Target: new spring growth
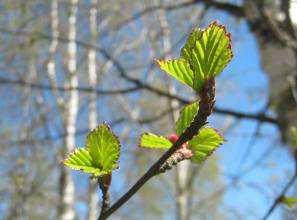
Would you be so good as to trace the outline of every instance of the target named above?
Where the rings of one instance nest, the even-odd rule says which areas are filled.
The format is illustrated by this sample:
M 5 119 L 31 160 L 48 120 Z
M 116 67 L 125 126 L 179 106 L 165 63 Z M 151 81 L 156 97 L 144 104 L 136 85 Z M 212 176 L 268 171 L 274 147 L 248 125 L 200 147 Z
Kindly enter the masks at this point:
M 182 154 L 183 158 L 185 159 L 189 159 L 193 156 L 193 152 L 188 148 L 189 146 L 188 147 L 188 142 L 185 143 L 181 145 L 183 146 L 180 146 L 180 147 L 176 152 L 180 154 Z M 175 134 L 172 134 L 168 136 L 168 138 L 171 142 L 173 144 L 178 140 L 179 136 Z

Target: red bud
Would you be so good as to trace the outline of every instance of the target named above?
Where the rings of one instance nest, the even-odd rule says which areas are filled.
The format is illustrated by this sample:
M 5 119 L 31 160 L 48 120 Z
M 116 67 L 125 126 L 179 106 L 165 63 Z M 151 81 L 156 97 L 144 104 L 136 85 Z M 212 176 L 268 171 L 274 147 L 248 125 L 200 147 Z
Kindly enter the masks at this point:
M 174 143 L 178 140 L 179 136 L 175 134 L 170 134 L 168 137 L 169 140 L 173 143 Z

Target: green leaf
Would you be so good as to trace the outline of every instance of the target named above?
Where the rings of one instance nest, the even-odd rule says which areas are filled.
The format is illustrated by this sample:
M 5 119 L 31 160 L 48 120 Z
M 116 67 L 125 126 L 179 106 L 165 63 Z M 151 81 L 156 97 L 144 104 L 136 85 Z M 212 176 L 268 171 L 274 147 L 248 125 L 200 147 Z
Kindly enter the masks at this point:
M 191 87 L 193 87 L 194 74 L 192 70 L 191 70 L 188 62 L 184 59 L 178 59 L 174 60 L 170 60 L 166 61 L 162 60 L 156 60 L 160 68 L 178 80 L 182 83 L 183 83 Z
M 194 90 L 199 91 L 206 79 L 217 76 L 218 74 L 222 72 L 225 67 L 230 61 L 233 56 L 231 46 L 230 34 L 226 32 L 225 26 L 220 25 L 216 22 L 212 22 L 205 30 L 198 29 L 194 29 L 188 38 L 185 45 L 181 51 L 181 58 L 184 58 L 190 65 L 190 67 L 194 73 L 193 88 Z
M 162 136 L 157 135 L 152 133 L 145 133 L 141 135 L 140 140 L 139 146 L 142 147 L 150 148 L 163 149 L 169 149 L 172 145 L 172 143 L 166 138 Z
M 92 164 L 92 159 L 89 153 L 86 149 L 82 148 L 78 148 L 80 149 L 77 149 L 73 152 L 64 160 L 64 164 L 70 168 L 75 170 L 79 170 L 84 172 L 87 173 L 92 174 L 95 176 L 100 176 L 105 174 L 107 173 L 98 168 L 94 167 L 93 162 Z
M 297 197 L 282 197 L 280 200 L 280 202 L 286 205 L 287 207 L 292 208 L 296 207 L 297 203 Z
M 196 163 L 200 163 L 204 161 L 206 158 L 212 154 L 214 150 L 215 150 L 224 142 L 224 138 L 214 129 L 209 127 L 204 127 L 202 128 L 201 128 L 198 134 L 199 135 L 194 136 L 193 139 L 188 142 L 189 148 L 190 149 L 192 150 L 193 154 L 192 159 L 191 157 L 192 162 Z
M 195 116 L 197 113 L 199 107 L 197 102 L 192 103 L 184 107 L 181 111 L 178 119 L 175 124 L 175 128 L 177 135 L 181 135 L 184 131 L 190 124 L 193 120 Z
M 120 144 L 116 136 L 112 132 L 107 124 L 102 124 L 88 134 L 86 142 L 86 148 L 81 148 L 77 149 L 72 153 L 64 160 L 64 164 L 70 168 L 76 170 L 80 170 L 86 173 L 92 174 L 95 176 L 100 176 L 111 173 L 113 169 L 118 168 L 118 162 L 120 151 Z
M 194 47 L 196 42 L 202 37 L 203 31 L 203 30 L 199 28 L 196 28 L 192 30 L 189 36 L 186 41 L 186 42 L 184 46 L 181 50 L 181 52 L 180 57 L 183 58 L 188 61 L 191 60 L 191 56 L 192 50 Z
M 88 136 L 87 135 L 86 147 L 93 161 L 93 165 L 98 168 L 106 172 L 110 172 L 114 169 L 118 168 L 118 162 L 120 151 L 120 144 L 118 139 L 112 132 L 107 124 L 102 124 L 97 127 L 97 128 L 90 132 Z

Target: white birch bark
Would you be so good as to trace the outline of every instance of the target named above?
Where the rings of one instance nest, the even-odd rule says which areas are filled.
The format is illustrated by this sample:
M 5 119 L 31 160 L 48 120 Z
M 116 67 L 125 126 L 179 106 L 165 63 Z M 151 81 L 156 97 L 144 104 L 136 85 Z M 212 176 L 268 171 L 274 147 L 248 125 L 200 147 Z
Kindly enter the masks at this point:
M 49 59 L 47 65 L 47 71 L 50 82 L 52 88 L 56 88 L 57 86 L 56 73 L 56 68 L 55 55 L 57 51 L 58 41 L 59 35 L 59 31 L 58 26 L 59 26 L 58 5 L 58 0 L 52 0 L 51 3 L 51 16 L 50 14 L 51 22 L 51 26 L 52 38 L 49 49 Z M 57 104 L 60 109 L 63 105 L 63 99 L 60 95 L 57 89 L 53 89 L 53 93 L 56 99 Z
M 69 85 L 71 88 L 75 88 L 78 86 L 77 67 L 76 60 L 77 46 L 75 41 L 76 39 L 76 17 L 78 5 L 78 0 L 70 0 L 70 9 L 68 21 L 69 22 L 68 39 L 69 37 L 68 50 L 68 66 L 69 81 Z M 75 144 L 76 120 L 77 116 L 79 100 L 79 95 L 77 90 L 71 90 L 65 108 L 66 113 L 65 116 L 65 128 L 66 130 L 65 145 L 67 152 L 73 151 Z M 61 168 L 66 170 L 62 173 L 64 176 L 64 178 L 60 178 L 65 181 L 61 187 L 61 194 L 62 210 L 60 218 L 63 220 L 72 220 L 75 218 L 74 203 L 74 183 L 71 175 L 69 169 Z
M 99 198 L 97 194 L 97 181 L 91 179 L 89 180 L 88 195 L 88 220 L 96 220 L 99 214 L 98 210 L 99 204 Z M 97 25 L 98 4 L 98 0 L 92 0 L 91 4 L 89 22 L 90 28 L 91 40 L 90 41 L 92 45 L 96 45 L 98 34 L 97 28 L 98 24 Z M 90 48 L 88 52 L 88 69 L 89 87 L 95 88 L 97 83 L 96 54 L 96 49 Z M 89 129 L 91 130 L 95 128 L 97 124 L 96 98 L 96 93 L 91 93 L 89 96 L 89 107 L 88 105 L 89 111 Z

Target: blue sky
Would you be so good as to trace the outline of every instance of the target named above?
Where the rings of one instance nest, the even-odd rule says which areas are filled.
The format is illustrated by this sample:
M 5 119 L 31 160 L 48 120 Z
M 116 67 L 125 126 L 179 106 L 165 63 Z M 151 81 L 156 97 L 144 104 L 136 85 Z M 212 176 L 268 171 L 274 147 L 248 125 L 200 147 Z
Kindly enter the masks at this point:
M 290 155 L 287 150 L 279 141 L 278 131 L 276 127 L 270 124 L 262 124 L 260 131 L 261 135 L 253 145 L 247 159 L 242 159 L 250 145 L 252 136 L 257 126 L 257 122 L 252 120 L 241 120 L 237 125 L 225 134 L 227 141 L 218 151 L 219 161 L 223 181 L 227 186 L 231 181 L 230 176 L 238 175 L 240 171 L 244 170 L 253 164 L 268 149 L 272 149 L 259 165 L 242 177 L 237 185 L 227 190 L 224 196 L 224 205 L 231 209 L 238 209 L 245 219 L 257 219 L 262 217 L 281 188 L 293 171 L 293 164 Z M 261 68 L 260 59 L 257 42 L 252 34 L 249 32 L 247 24 L 243 21 L 235 21 L 231 19 L 223 13 L 218 13 L 207 18 L 204 23 L 207 23 L 212 20 L 218 20 L 222 23 L 233 24 L 226 27 L 232 32 L 234 55 L 233 60 L 221 75 L 218 80 L 218 95 L 216 101 L 217 106 L 236 110 L 248 113 L 256 113 L 264 108 L 269 95 L 269 79 Z M 121 182 L 121 175 L 116 172 L 115 174 L 113 187 L 122 195 L 125 183 Z M 219 127 L 225 116 L 214 115 L 210 120 L 211 124 L 215 127 Z M 277 208 L 270 219 L 281 219 L 281 209 Z M 84 204 L 78 204 L 77 208 L 82 211 L 86 211 Z M 236 215 L 229 214 L 229 219 L 236 219 Z M 172 52 L 179 54 L 179 47 Z M 82 175 L 76 175 L 76 179 L 80 179 Z M 81 189 L 85 186 L 84 185 L 79 184 Z M 169 213 L 168 220 L 172 217 Z M 103 112 L 108 111 L 106 108 Z M 83 139 L 79 141 L 83 143 Z
M 232 183 L 232 178 L 251 166 L 264 152 L 269 152 L 257 166 L 241 178 L 238 184 L 230 188 L 224 195 L 222 209 L 238 209 L 245 219 L 258 219 L 263 216 L 276 196 L 293 172 L 293 164 L 290 154 L 285 146 L 280 142 L 277 128 L 270 124 L 261 124 L 260 135 L 253 144 L 248 157 L 244 158 L 253 138 L 253 134 L 257 126 L 257 122 L 252 120 L 243 120 L 239 122 L 231 118 L 231 122 L 235 125 L 225 133 L 227 141 L 215 154 L 219 156 L 220 177 L 225 185 Z M 217 92 L 216 105 L 220 107 L 248 113 L 256 113 L 264 108 L 269 95 L 269 77 L 262 71 L 257 41 L 249 31 L 248 26 L 244 21 L 231 18 L 226 14 L 212 9 L 203 21 L 201 26 L 205 26 L 213 20 L 217 20 L 221 23 L 227 24 L 227 28 L 232 34 L 234 58 L 217 80 Z M 123 28 L 116 37 L 104 37 L 99 43 L 111 52 L 121 43 L 120 36 L 128 37 L 132 40 L 138 36 L 143 23 L 139 20 L 134 23 L 134 28 L 128 27 Z M 125 192 L 126 183 L 122 181 L 123 177 L 120 171 L 125 172 L 124 162 L 130 159 L 128 154 L 122 154 L 120 162 L 121 170 L 114 173 L 113 184 L 113 191 L 119 196 Z M 147 54 L 140 52 L 140 54 L 125 53 L 116 57 L 126 66 L 145 60 L 145 64 L 151 61 Z M 100 122 L 105 121 L 110 122 L 116 109 L 111 110 L 106 106 L 109 101 L 109 97 L 99 97 L 98 107 Z M 78 192 L 86 192 L 87 176 L 77 172 L 73 172 Z M 219 129 L 223 127 L 226 117 L 225 115 L 215 115 L 210 118 L 211 125 Z M 185 34 L 187 27 L 173 28 L 175 24 L 171 24 L 173 36 L 172 41 L 174 42 Z M 86 106 L 81 109 L 82 113 L 77 123 L 79 129 L 87 128 L 87 112 Z M 80 216 L 86 216 L 86 204 L 78 202 L 75 206 Z M 281 219 L 281 209 L 277 208 L 271 216 L 271 220 Z M 19 117 L 8 117 L 2 120 L 9 125 L 17 122 Z M 77 146 L 83 146 L 85 139 L 83 135 L 77 138 Z M 82 22 L 80 27 L 83 32 L 77 36 L 84 40 L 88 38 L 84 36 L 85 27 Z M 100 88 L 113 89 L 111 82 L 100 84 Z M 123 143 L 123 151 L 127 151 L 136 146 Z M 172 50 L 174 55 L 178 54 L 183 41 Z M 127 95 L 132 101 L 137 99 L 142 93 Z M 112 129 L 118 134 L 124 126 L 120 125 Z M 140 75 L 143 81 L 147 76 L 147 68 Z M 132 137 L 139 135 L 140 131 L 132 129 Z M 55 135 L 60 132 L 53 126 L 51 135 Z M 232 215 L 231 210 L 227 219 L 236 219 L 236 215 Z M 169 211 L 166 219 L 172 219 L 173 212 Z M 153 73 L 157 76 L 164 74 L 155 69 Z M 143 45 L 143 51 L 148 51 L 148 43 Z M 168 14 L 169 18 L 176 15 L 172 12 Z M 50 93 L 46 93 L 50 96 L 46 97 L 51 101 Z M 111 75 L 117 71 L 110 71 Z M 57 115 L 56 111 L 50 114 Z M 5 102 L 0 102 L 1 107 Z M 63 71 L 61 67 L 58 71 Z

